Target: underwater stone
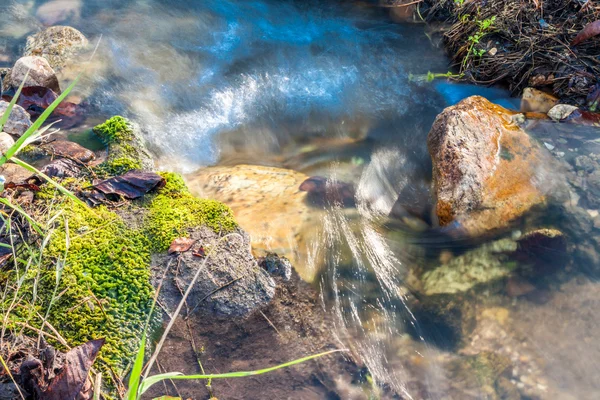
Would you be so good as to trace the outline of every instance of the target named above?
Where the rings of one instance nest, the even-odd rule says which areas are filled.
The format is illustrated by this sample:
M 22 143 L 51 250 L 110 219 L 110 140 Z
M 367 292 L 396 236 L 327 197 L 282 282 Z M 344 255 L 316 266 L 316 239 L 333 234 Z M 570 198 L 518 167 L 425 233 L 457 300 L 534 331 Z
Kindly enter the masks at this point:
M 453 258 L 450 262 L 435 269 L 424 273 L 422 277 L 422 283 L 425 294 L 430 295 L 436 294 L 465 292 L 477 285 L 507 277 L 517 265 L 509 259 L 509 255 L 516 251 L 518 247 L 517 242 L 510 239 L 502 239 L 497 241 L 485 244 L 460 256 Z

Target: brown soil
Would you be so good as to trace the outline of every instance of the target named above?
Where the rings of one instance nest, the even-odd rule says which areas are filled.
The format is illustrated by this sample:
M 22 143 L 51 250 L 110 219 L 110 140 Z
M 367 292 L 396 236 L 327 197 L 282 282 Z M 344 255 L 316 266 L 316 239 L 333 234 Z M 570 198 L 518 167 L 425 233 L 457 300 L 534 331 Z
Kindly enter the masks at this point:
M 217 318 L 206 309 L 198 309 L 186 322 L 181 315 L 174 326 L 158 359 L 158 366 L 152 372 L 178 371 L 187 374 L 197 374 L 201 371 L 194 347 L 197 351 L 206 373 L 219 373 L 260 369 L 320 352 L 343 347 L 330 328 L 315 291 L 294 273 L 290 282 L 279 281 L 275 298 L 261 311 L 255 312 L 245 319 Z M 352 390 L 350 383 L 358 376 L 359 368 L 350 360 L 349 355 L 338 355 L 330 356 L 260 376 L 225 380 L 213 380 L 212 385 L 212 396 L 221 399 L 340 399 L 365 398 L 360 389 L 354 388 L 354 393 L 342 393 L 345 389 Z M 209 399 L 211 395 L 205 385 L 206 381 L 178 381 L 174 383 L 159 384 L 152 388 L 146 398 L 167 394 L 196 399 Z M 179 301 L 180 295 L 177 289 L 166 283 L 161 292 L 167 297 L 175 296 L 175 300 Z M 171 303 L 174 299 L 164 298 L 164 302 Z

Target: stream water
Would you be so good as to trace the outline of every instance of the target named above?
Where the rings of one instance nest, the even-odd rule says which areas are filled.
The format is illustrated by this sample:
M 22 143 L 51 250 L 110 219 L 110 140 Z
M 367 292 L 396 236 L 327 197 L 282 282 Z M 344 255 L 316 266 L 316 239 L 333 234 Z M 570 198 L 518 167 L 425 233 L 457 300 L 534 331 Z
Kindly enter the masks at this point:
M 327 207 L 323 217 L 317 219 L 309 246 L 313 253 L 304 263 L 322 265 L 315 283 L 338 338 L 358 355 L 375 383 L 371 395 L 411 399 L 486 399 L 490 398 L 591 399 L 600 397 L 598 344 L 600 297 L 594 283 L 582 277 L 547 283 L 532 301 L 505 295 L 503 289 L 468 301 L 490 305 L 476 316 L 474 339 L 459 350 L 452 322 L 440 323 L 418 308 L 411 282 L 416 271 L 440 262 L 449 254 L 458 255 L 481 244 L 454 240 L 429 228 L 426 209 L 430 204 L 431 164 L 426 146 L 426 136 L 436 115 L 445 107 L 475 93 L 512 109 L 519 104 L 502 90 L 441 82 L 428 83 L 409 76 L 448 71 L 448 61 L 440 49 L 433 47 L 422 26 L 393 24 L 384 10 L 347 1 L 238 0 L 89 0 L 21 1 L 4 0 L 20 12 L 0 15 L 0 67 L 13 65 L 28 33 L 39 27 L 39 21 L 72 25 L 100 44 L 78 90 L 89 104 L 87 127 L 115 113 L 125 115 L 142 125 L 161 168 L 180 171 L 193 181 L 195 171 L 207 166 L 249 164 L 282 167 L 329 178 L 329 185 L 341 180 L 356 187 L 356 208 Z M 489 380 L 487 374 L 495 368 L 473 355 L 499 351 L 510 362 L 506 378 L 521 394 L 500 391 L 505 378 Z M 413 202 L 423 207 L 422 220 L 411 218 L 400 223 L 387 219 L 399 195 L 413 196 Z M 558 138 L 562 134 L 537 127 L 541 134 Z M 61 74 L 63 80 L 73 76 L 69 69 Z M 460 370 L 466 362 L 471 370 Z M 85 129 L 77 126 L 72 135 Z

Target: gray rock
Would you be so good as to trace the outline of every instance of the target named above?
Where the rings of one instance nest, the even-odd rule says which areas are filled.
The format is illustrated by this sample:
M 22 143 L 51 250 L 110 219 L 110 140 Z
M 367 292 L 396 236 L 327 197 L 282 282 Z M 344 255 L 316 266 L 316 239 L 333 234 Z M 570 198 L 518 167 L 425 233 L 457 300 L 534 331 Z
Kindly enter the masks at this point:
M 577 156 L 574 161 L 575 161 L 575 169 L 578 171 L 583 171 L 589 173 L 593 172 L 596 168 L 598 164 L 591 159 L 590 157 L 583 155 L 579 156 Z
M 9 118 L 4 126 L 3 131 L 13 135 L 20 136 L 31 126 L 31 122 L 29 114 L 21 107 L 17 105 L 15 105 L 12 110 Z M 3 115 L 7 108 L 9 103 L 5 101 L 0 101 L 0 115 Z
M 57 71 L 66 65 L 69 59 L 73 57 L 76 53 L 85 48 L 88 44 L 87 38 L 80 32 L 74 28 L 66 26 L 52 26 L 32 36 L 28 37 L 24 56 L 40 56 L 46 58 L 51 66 Z
M 259 265 L 272 275 L 282 277 L 285 281 L 289 281 L 291 277 L 292 273 L 292 266 L 290 261 L 285 257 L 272 253 L 268 253 L 265 257 L 261 257 L 258 261 Z
M 589 173 L 587 181 L 588 185 L 588 189 L 586 193 L 586 197 L 590 205 L 595 206 L 600 206 L 600 170 L 595 170 L 590 174 Z
M 12 88 L 17 89 L 25 78 L 26 74 L 29 72 L 24 87 L 39 86 L 45 87 L 50 89 L 57 93 L 60 93 L 59 83 L 55 72 L 45 58 L 34 56 L 27 56 L 19 59 L 3 80 L 3 92 Z
M 548 111 L 547 115 L 553 120 L 558 121 L 562 120 L 566 118 L 574 111 L 578 109 L 577 107 L 571 105 L 563 104 L 557 104 Z
M 256 309 L 268 303 L 275 296 L 275 282 L 264 269 L 259 266 L 251 253 L 250 248 L 249 236 L 244 232 L 240 231 L 219 242 L 219 235 L 207 227 L 192 229 L 189 237 L 197 241 L 190 251 L 182 253 L 178 261 L 170 261 L 177 263 L 177 272 L 163 287 L 164 301 L 167 307 L 173 310 L 181 300 L 181 291 L 185 292 L 197 271 L 201 269 L 200 275 L 187 301 L 190 309 L 201 310 L 208 310 L 217 315 L 231 317 L 239 317 L 247 315 Z M 160 255 L 155 257 L 153 265 L 161 265 L 164 269 L 172 256 Z M 196 256 L 201 245 L 205 249 L 206 257 L 201 257 Z M 175 263 L 170 267 L 175 271 Z M 160 272 L 155 275 L 160 276 Z
M 15 142 L 13 138 L 8 134 L 4 132 L 0 132 L 0 154 L 4 154 Z

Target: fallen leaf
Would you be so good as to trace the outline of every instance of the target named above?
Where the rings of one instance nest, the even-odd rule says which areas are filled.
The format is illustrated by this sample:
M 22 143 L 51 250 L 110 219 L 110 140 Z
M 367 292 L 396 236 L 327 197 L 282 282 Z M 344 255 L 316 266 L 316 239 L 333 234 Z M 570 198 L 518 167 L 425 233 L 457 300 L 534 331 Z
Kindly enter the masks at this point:
M 24 188 L 28 190 L 37 191 L 41 190 L 40 189 L 37 185 L 30 183 L 21 183 L 9 182 L 4 185 L 5 189 L 9 189 Z
M 105 341 L 104 339 L 96 339 L 88 342 L 72 349 L 67 353 L 64 365 L 62 370 L 50 384 L 46 390 L 41 393 L 40 400 L 60 400 L 75 399 L 83 389 L 88 377 L 89 371 L 93 365 L 94 361 Z
M 168 254 L 179 252 L 179 253 L 188 251 L 196 241 L 192 239 L 183 237 L 181 237 L 173 240 L 168 250 Z
M 58 94 L 48 88 L 39 86 L 24 87 L 18 99 L 16 104 L 24 108 L 34 120 L 39 116 L 58 98 Z M 52 114 L 47 120 L 47 122 L 53 122 L 60 119 L 62 121 L 54 126 L 64 128 L 72 127 L 83 121 L 83 112 L 80 105 L 64 101 L 63 100 L 56 108 Z M 10 101 L 14 95 L 14 92 L 7 92 L 2 95 L 3 100 Z
M 579 33 L 571 43 L 571 46 L 575 46 L 584 41 L 596 35 L 600 34 L 600 19 L 590 23 L 585 26 Z
M 166 184 L 165 179 L 156 173 L 134 170 L 126 173 L 126 174 L 108 179 L 94 185 L 95 189 L 105 194 L 113 194 L 122 196 L 128 199 L 133 199 L 141 197 L 152 190 L 161 188 Z

